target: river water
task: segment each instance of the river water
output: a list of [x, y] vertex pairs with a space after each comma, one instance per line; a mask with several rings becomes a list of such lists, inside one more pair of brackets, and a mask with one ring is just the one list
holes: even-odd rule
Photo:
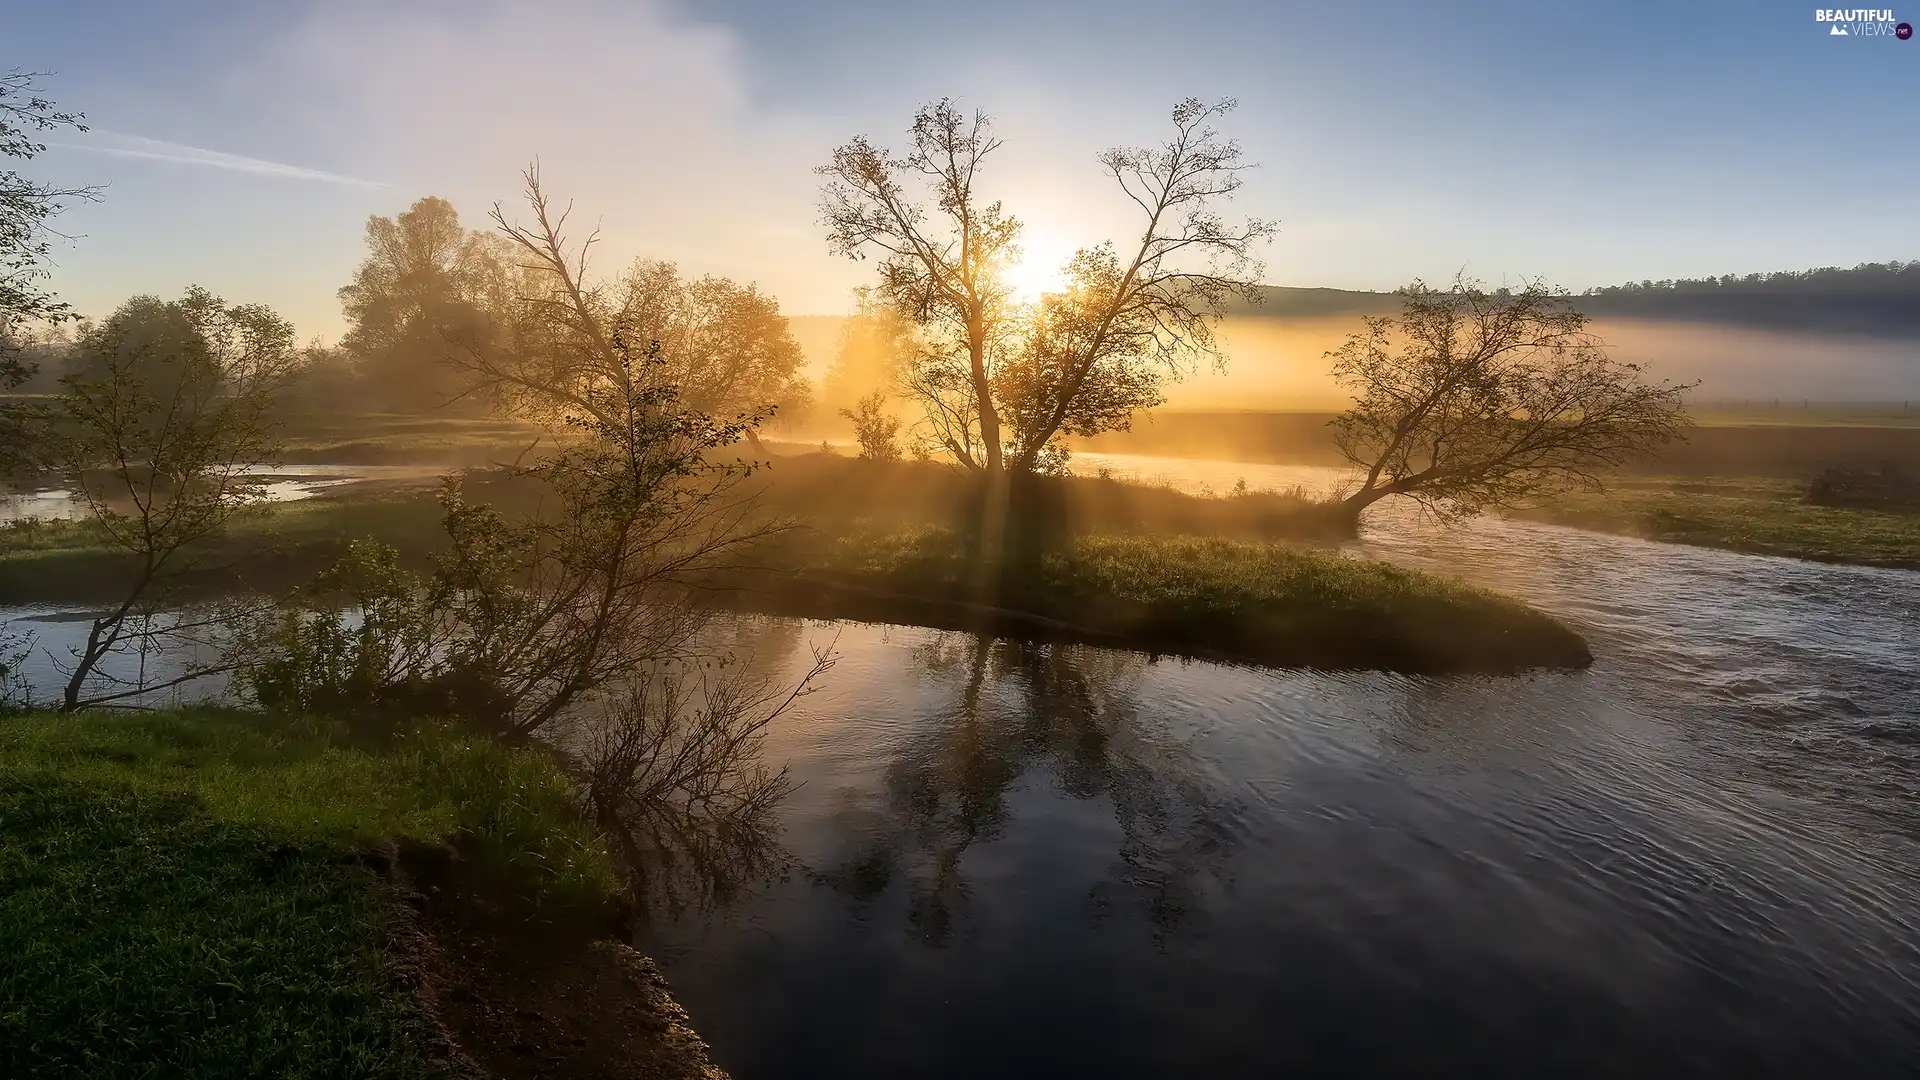
[[[639, 943], [659, 958], [720, 1063], [742, 1077], [1267, 1076], [1286, 1074], [1916, 1076], [1920, 1063], [1920, 574], [1729, 554], [1518, 522], [1486, 521], [1447, 531], [1389, 509], [1367, 527], [1366, 553], [1470, 578], [1552, 610], [1589, 636], [1598, 659], [1589, 671], [1471, 679], [1267, 671], [899, 628], [841, 627], [829, 685], [776, 731], [771, 750], [804, 783], [783, 811], [794, 870], [724, 907], [659, 918]], [[1310, 469], [1084, 456], [1080, 464], [1199, 488], [1320, 486], [1333, 476]], [[817, 625], [774, 635], [791, 643], [837, 632]]]
[[[751, 633], [761, 662], [799, 672], [811, 644], [834, 640], [842, 661], [772, 734], [768, 752], [802, 783], [782, 809], [788, 869], [718, 903], [657, 912], [637, 944], [659, 958], [719, 1063], [739, 1077], [1270, 1076], [1285, 1074], [1915, 1076], [1920, 1064], [1920, 573], [1832, 566], [1659, 544], [1535, 524], [1489, 520], [1447, 530], [1382, 507], [1357, 552], [1456, 575], [1517, 595], [1579, 627], [1598, 657], [1591, 670], [1493, 678], [1263, 670], [904, 628], [761, 621]], [[1326, 486], [1324, 470], [1084, 455], [1080, 465], [1195, 488]]]

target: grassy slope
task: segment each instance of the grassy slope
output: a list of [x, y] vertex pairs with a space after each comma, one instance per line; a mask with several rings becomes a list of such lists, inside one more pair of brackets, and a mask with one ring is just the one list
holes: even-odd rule
[[1764, 478], [1663, 478], [1620, 478], [1605, 494], [1573, 493], [1515, 515], [1531, 519], [1674, 542], [1745, 552], [1863, 565], [1920, 568], [1920, 514], [1817, 506], [1805, 502], [1805, 484], [1792, 480]]
[[617, 882], [604, 850], [573, 810], [564, 776], [542, 755], [446, 733], [414, 736], [377, 750], [350, 747], [333, 731], [238, 713], [201, 710], [163, 714], [0, 717], [0, 1075], [425, 1076], [433, 1065], [394, 941], [403, 921], [397, 900], [355, 856], [372, 845], [403, 838], [434, 842], [458, 839], [479, 858], [512, 869], [539, 894], [556, 899], [606, 895]]

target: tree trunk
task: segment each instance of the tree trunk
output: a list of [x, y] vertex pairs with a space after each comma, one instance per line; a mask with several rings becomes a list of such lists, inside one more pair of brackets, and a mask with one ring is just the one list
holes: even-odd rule
[[985, 368], [985, 332], [981, 314], [977, 307], [969, 319], [968, 327], [971, 377], [979, 415], [982, 440], [985, 444], [986, 472], [989, 477], [998, 477], [1003, 474], [1002, 445], [999, 419], [991, 395], [991, 389]]
[[1362, 513], [1374, 503], [1393, 492], [1388, 488], [1367, 487], [1355, 492], [1339, 503], [1337, 509], [1341, 517], [1341, 527], [1348, 536], [1357, 536], [1359, 519]]

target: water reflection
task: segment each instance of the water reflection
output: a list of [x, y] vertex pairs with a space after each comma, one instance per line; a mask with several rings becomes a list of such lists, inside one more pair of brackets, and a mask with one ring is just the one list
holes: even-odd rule
[[1920, 903], [1899, 867], [1914, 858], [1911, 841], [1856, 833], [1808, 804], [1723, 779], [1713, 749], [1685, 725], [1645, 712], [1607, 671], [1502, 679], [1417, 679], [1378, 673], [1262, 672], [910, 629], [848, 628], [831, 692], [781, 729], [769, 750], [804, 782], [784, 810], [786, 843], [805, 870], [720, 909], [651, 926], [638, 943], [660, 957], [724, 1066], [750, 1076], [1209, 1075], [1460, 1070], [1472, 1075], [1897, 1074], [1920, 1059]]
[[866, 907], [897, 886], [906, 896], [905, 920], [914, 937], [931, 946], [945, 945], [973, 912], [975, 892], [967, 881], [967, 855], [976, 845], [1004, 838], [1021, 785], [1038, 781], [1072, 800], [1099, 803], [1119, 829], [1109, 872], [1085, 897], [1088, 917], [1097, 921], [1118, 905], [1137, 904], [1149, 912], [1156, 938], [1172, 931], [1197, 905], [1197, 879], [1212, 871], [1227, 850], [1226, 836], [1192, 786], [1182, 782], [1182, 749], [1177, 742], [1140, 724], [1133, 688], [1151, 663], [1144, 656], [1059, 645], [943, 634], [927, 636], [908, 652], [923, 690], [937, 713], [891, 751], [877, 790], [844, 790], [836, 813], [844, 848], [831, 854], [814, 878]]

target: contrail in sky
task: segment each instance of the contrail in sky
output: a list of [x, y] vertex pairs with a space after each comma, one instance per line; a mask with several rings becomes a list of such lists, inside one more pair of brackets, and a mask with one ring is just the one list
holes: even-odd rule
[[282, 163], [137, 136], [97, 132], [123, 145], [58, 142], [49, 145], [114, 156], [203, 166], [289, 179], [318, 181], [371, 189], [385, 189], [388, 184], [296, 165]]

